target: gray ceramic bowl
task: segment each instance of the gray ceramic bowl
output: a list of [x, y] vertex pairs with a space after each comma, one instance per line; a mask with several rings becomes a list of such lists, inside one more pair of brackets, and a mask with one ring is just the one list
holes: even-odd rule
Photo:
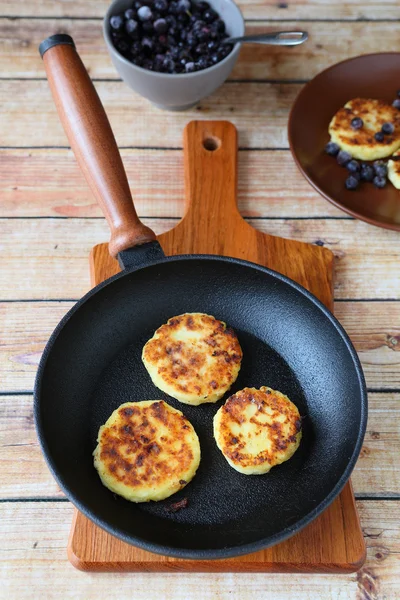
[[[236, 44], [231, 53], [220, 62], [213, 66], [197, 72], [185, 74], [168, 74], [155, 72], [144, 69], [135, 65], [121, 55], [113, 45], [110, 35], [109, 20], [111, 16], [118, 14], [131, 7], [133, 0], [115, 0], [108, 9], [103, 24], [103, 33], [113, 64], [123, 80], [136, 92], [148, 99], [159, 108], [174, 110], [184, 110], [191, 107], [218, 88], [230, 74], [237, 60], [241, 44]], [[243, 36], [245, 28], [243, 17], [239, 8], [232, 0], [207, 0], [225, 22], [227, 33], [231, 36]]]

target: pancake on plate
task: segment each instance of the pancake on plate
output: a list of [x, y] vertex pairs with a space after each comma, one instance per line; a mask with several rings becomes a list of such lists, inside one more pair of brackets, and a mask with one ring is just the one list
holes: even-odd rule
[[180, 411], [173, 408], [163, 401], [152, 400], [146, 401], [125, 403], [115, 410], [104, 425], [100, 427], [97, 440], [98, 444], [93, 453], [95, 466], [104, 485], [113, 492], [132, 502], [158, 501], [167, 498], [184, 487], [194, 476], [200, 463], [200, 447], [197, 435], [193, 427]]
[[388, 169], [388, 178], [397, 189], [400, 189], [400, 150], [395, 152], [389, 160], [387, 165]]
[[[341, 149], [350, 153], [353, 158], [368, 161], [372, 161], [390, 156], [400, 147], [400, 111], [394, 107], [381, 100], [356, 98], [346, 103], [334, 116], [329, 125], [329, 130], [331, 141], [337, 144]], [[384, 135], [382, 141], [377, 141], [374, 136], [376, 132], [380, 132], [384, 123], [392, 123], [394, 127], [393, 134]], [[363, 126], [355, 130], [350, 124], [355, 117], [362, 118]]]
[[158, 328], [152, 338], [145, 344], [142, 354], [142, 360], [155, 386], [182, 403], [193, 405], [215, 402], [221, 398], [236, 380], [241, 366], [242, 351], [235, 332], [213, 316], [201, 313], [186, 313], [169, 319], [167, 323]]
[[268, 387], [246, 388], [229, 397], [223, 406], [219, 409], [214, 417], [214, 437], [219, 448], [230, 465], [241, 473], [250, 475], [267, 473], [271, 468], [286, 461], [291, 458], [299, 446], [302, 434], [301, 427], [301, 418], [297, 407], [283, 394]]

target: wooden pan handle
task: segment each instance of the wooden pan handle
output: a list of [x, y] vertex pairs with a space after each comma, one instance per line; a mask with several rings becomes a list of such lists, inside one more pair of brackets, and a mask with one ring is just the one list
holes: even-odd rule
[[42, 55], [49, 83], [60, 118], [79, 165], [98, 202], [111, 230], [109, 249], [111, 256], [116, 257], [120, 251], [155, 240], [156, 236], [152, 230], [140, 222], [135, 210], [125, 171], [111, 127], [103, 107], [91, 80], [75, 48], [72, 37], [64, 35], [57, 35], [46, 39], [39, 48]]

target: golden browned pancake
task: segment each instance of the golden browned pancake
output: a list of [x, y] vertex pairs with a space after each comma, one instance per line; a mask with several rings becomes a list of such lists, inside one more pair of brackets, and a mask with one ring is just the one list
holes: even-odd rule
[[113, 492], [132, 502], [158, 501], [168, 497], [181, 489], [194, 477], [200, 461], [200, 447], [198, 437], [191, 424], [182, 413], [162, 401], [127, 402], [115, 410], [105, 424], [99, 428], [98, 444], [94, 452], [94, 464], [104, 485]]
[[[389, 156], [400, 147], [400, 111], [394, 107], [380, 100], [356, 98], [346, 103], [344, 107], [339, 110], [332, 119], [329, 126], [329, 132], [331, 136], [331, 141], [339, 145], [341, 149], [350, 153], [353, 158], [367, 161], [371, 161]], [[390, 121], [394, 126], [393, 134], [383, 136], [383, 141], [379, 142], [374, 138], [374, 134], [381, 131], [382, 125]], [[363, 126], [355, 131], [351, 126], [351, 120], [359, 116], [363, 121]]]
[[201, 313], [186, 313], [169, 319], [167, 323], [161, 326], [143, 348], [142, 360], [154, 384], [160, 389], [176, 399], [186, 404], [197, 405], [204, 403], [215, 402], [221, 398], [237, 378], [241, 365], [242, 351], [235, 333], [222, 322], [209, 315]]
[[392, 157], [388, 162], [388, 178], [397, 189], [400, 189], [400, 150], [394, 153]]
[[217, 412], [214, 418], [214, 435], [217, 445], [230, 465], [239, 472], [250, 475], [267, 473], [272, 467], [288, 460], [298, 448], [301, 438], [301, 419], [297, 407], [283, 394], [268, 387], [259, 388], [245, 388], [228, 398], [226, 402]]

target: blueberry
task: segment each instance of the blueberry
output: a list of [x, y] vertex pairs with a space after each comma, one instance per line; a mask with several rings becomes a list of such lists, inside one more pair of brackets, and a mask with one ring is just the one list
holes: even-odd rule
[[146, 21], [142, 23], [142, 28], [143, 32], [147, 34], [151, 34], [154, 33], [154, 27], [152, 22], [150, 21]]
[[173, 15], [177, 15], [179, 11], [178, 8], [178, 3], [176, 2], [170, 2], [169, 9], [169, 13]]
[[165, 14], [168, 10], [168, 3], [165, 1], [167, 0], [155, 0], [154, 5], [155, 10], [162, 14]]
[[218, 48], [217, 53], [221, 60], [227, 56], [231, 51], [233, 47], [231, 44], [223, 44]]
[[210, 36], [210, 30], [208, 27], [204, 27], [198, 31], [196, 31], [196, 34], [200, 42], [207, 41], [209, 41], [208, 40]]
[[194, 51], [197, 55], [202, 56], [207, 54], [207, 44], [205, 43], [201, 43], [196, 46]]
[[175, 62], [169, 57], [165, 57], [163, 63], [163, 70], [169, 73], [173, 73], [175, 68]]
[[144, 2], [143, 2], [139, 0], [135, 0], [133, 4], [133, 7], [136, 11], [144, 5]]
[[376, 161], [373, 163], [373, 167], [376, 175], [380, 177], [386, 177], [387, 175], [387, 166], [385, 162], [383, 161]]
[[375, 141], [376, 140], [378, 142], [383, 142], [384, 140], [384, 133], [381, 132], [383, 131], [380, 131], [374, 134]]
[[208, 67], [208, 63], [206, 58], [203, 56], [201, 56], [198, 60], [196, 64], [197, 68], [201, 70], [202, 69], [204, 69]]
[[124, 55], [126, 55], [129, 51], [130, 47], [128, 41], [122, 38], [116, 43], [116, 47], [119, 52]]
[[340, 166], [346, 166], [348, 162], [352, 159], [351, 155], [347, 152], [342, 150], [340, 150], [337, 155], [337, 161]]
[[389, 122], [387, 122], [383, 124], [381, 130], [384, 134], [388, 135], [393, 134], [394, 130], [394, 126], [393, 123]]
[[357, 130], [362, 128], [364, 123], [363, 124], [363, 120], [360, 117], [356, 117], [352, 119], [351, 124], [352, 129]]
[[117, 16], [112, 16], [110, 19], [110, 25], [113, 30], [118, 31], [122, 29], [123, 25], [124, 22], [122, 17], [119, 15], [115, 15]]
[[190, 11], [191, 7], [190, 1], [188, 0], [179, 0], [177, 4], [177, 12], [180, 13], [185, 13], [189, 11]]
[[153, 41], [149, 38], [145, 37], [143, 37], [141, 41], [142, 47], [146, 54], [150, 54], [153, 50], [154, 49], [154, 45]]
[[361, 167], [360, 176], [361, 174], [361, 179], [365, 181], [370, 182], [372, 181], [375, 175], [375, 173], [374, 169], [371, 165], [365, 164], [364, 163]]
[[360, 171], [360, 165], [356, 160], [352, 159], [346, 164], [346, 168], [353, 174], [359, 171]]
[[196, 3], [196, 7], [202, 12], [203, 12], [209, 9], [210, 7], [209, 3], [208, 3], [205, 1], [201, 1]]
[[219, 18], [216, 20], [215, 20], [212, 26], [212, 27], [217, 33], [221, 33], [221, 34], [225, 32], [225, 24], [223, 20]]
[[185, 66], [185, 69], [186, 73], [190, 73], [195, 71], [196, 70], [195, 63], [193, 62], [187, 62]]
[[129, 19], [126, 23], [125, 25], [125, 29], [128, 34], [132, 37], [137, 37], [139, 33], [139, 26], [137, 22], [133, 19]]
[[195, 33], [199, 31], [206, 26], [206, 24], [205, 22], [201, 20], [197, 20], [194, 24], [193, 26], [193, 30]]
[[169, 52], [170, 56], [174, 61], [178, 61], [179, 59], [180, 53], [180, 49], [177, 47], [172, 47]]
[[203, 20], [207, 23], [211, 23], [215, 21], [218, 17], [218, 14], [211, 8], [204, 12], [203, 16]]
[[140, 41], [135, 41], [130, 47], [130, 51], [133, 56], [139, 56], [142, 52], [142, 47]]
[[395, 99], [392, 104], [392, 106], [399, 110], [400, 110], [400, 97], [399, 99]]
[[137, 13], [140, 20], [143, 22], [150, 20], [152, 18], [152, 14], [151, 9], [147, 6], [143, 6], [139, 8]]
[[346, 180], [345, 185], [348, 190], [354, 190], [358, 187], [359, 183], [359, 182], [358, 178], [353, 175], [350, 175]]
[[189, 48], [193, 48], [196, 46], [197, 42], [197, 40], [195, 36], [190, 32], [187, 35], [186, 39], [186, 43]]
[[382, 188], [386, 186], [387, 181], [386, 177], [376, 175], [373, 179], [373, 181], [374, 185], [378, 188]]
[[338, 153], [340, 149], [338, 145], [333, 142], [328, 142], [326, 146], [325, 147], [325, 152], [331, 156], [337, 156]]
[[177, 22], [176, 18], [172, 15], [168, 14], [169, 15], [166, 15], [165, 19], [167, 23], [170, 27], [175, 27], [177, 26]]
[[219, 45], [215, 40], [212, 40], [207, 43], [207, 47], [209, 51], [213, 51], [217, 49]]
[[127, 9], [124, 14], [126, 20], [133, 19], [137, 18], [136, 17], [136, 12], [134, 9], [130, 8], [131, 9]]

